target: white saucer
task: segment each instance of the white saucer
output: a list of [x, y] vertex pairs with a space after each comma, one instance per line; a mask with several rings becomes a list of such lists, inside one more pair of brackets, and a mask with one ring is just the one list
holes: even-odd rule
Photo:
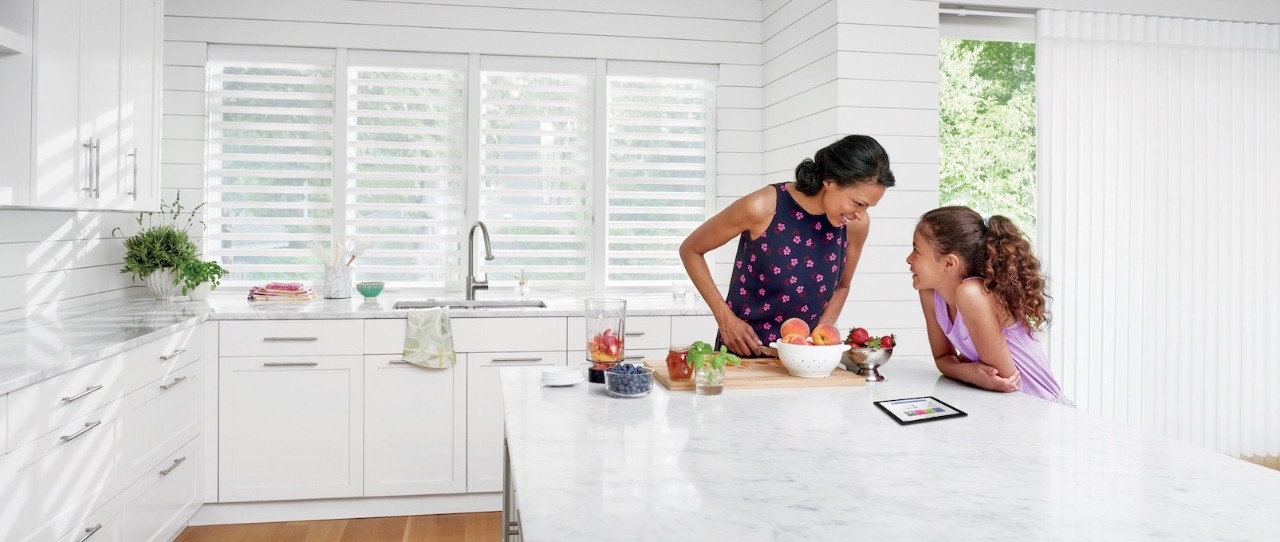
[[570, 386], [583, 382], [584, 378], [581, 369], [576, 367], [548, 367], [543, 369], [542, 382], [544, 385], [553, 387]]

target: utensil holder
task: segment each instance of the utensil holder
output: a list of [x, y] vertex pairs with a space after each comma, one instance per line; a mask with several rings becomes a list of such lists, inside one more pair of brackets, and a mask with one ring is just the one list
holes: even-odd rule
[[352, 268], [348, 266], [325, 266], [324, 275], [323, 297], [329, 299], [346, 299], [351, 297], [352, 283]]

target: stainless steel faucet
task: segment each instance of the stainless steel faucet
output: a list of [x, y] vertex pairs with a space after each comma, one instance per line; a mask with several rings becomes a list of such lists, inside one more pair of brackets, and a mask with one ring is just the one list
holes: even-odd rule
[[481, 279], [476, 278], [475, 273], [475, 232], [478, 227], [483, 235], [485, 251], [486, 253], [485, 260], [490, 261], [494, 259], [491, 249], [491, 244], [489, 232], [486, 225], [482, 221], [477, 221], [470, 229], [468, 235], [468, 274], [466, 278], [466, 300], [475, 300], [475, 291], [489, 288], [487, 280], [487, 272], [485, 278]]

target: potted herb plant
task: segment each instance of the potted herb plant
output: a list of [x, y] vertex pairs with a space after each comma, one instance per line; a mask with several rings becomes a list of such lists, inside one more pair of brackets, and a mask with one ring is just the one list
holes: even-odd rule
[[220, 278], [230, 273], [215, 261], [190, 260], [179, 264], [177, 280], [181, 288], [182, 295], [188, 295], [192, 301], [199, 301], [206, 300], [211, 291], [217, 288], [220, 282]]
[[696, 341], [690, 346], [687, 358], [688, 365], [693, 368], [694, 372], [695, 393], [703, 395], [717, 395], [722, 393], [726, 365], [738, 365], [742, 362], [739, 357], [728, 352], [727, 347], [722, 345], [719, 351], [714, 350], [710, 344], [702, 341]]
[[125, 256], [121, 273], [131, 273], [135, 279], [142, 279], [147, 285], [152, 294], [159, 300], [171, 300], [177, 293], [179, 282], [178, 270], [183, 264], [197, 260], [197, 248], [188, 233], [192, 225], [198, 222], [196, 214], [204, 204], [185, 212], [178, 195], [172, 204], [162, 202], [158, 212], [144, 212], [139, 214], [136, 221], [140, 230], [132, 235], [123, 236], [121, 228], [112, 230], [113, 237], [124, 236]]

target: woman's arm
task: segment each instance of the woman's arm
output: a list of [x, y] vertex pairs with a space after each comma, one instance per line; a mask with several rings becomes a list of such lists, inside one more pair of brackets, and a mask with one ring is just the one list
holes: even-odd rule
[[776, 192], [772, 186], [767, 186], [739, 199], [695, 229], [680, 246], [679, 254], [688, 275], [701, 296], [708, 304], [716, 320], [724, 343], [733, 351], [742, 354], [761, 355], [761, 343], [753, 328], [733, 313], [719, 293], [705, 259], [705, 254], [725, 244], [745, 231], [755, 239], [769, 226], [776, 208]]
[[941, 373], [949, 378], [971, 384], [987, 390], [1003, 392], [1013, 392], [1019, 388], [1020, 378], [1016, 371], [1006, 377], [999, 376], [998, 369], [980, 362], [973, 362], [961, 359], [953, 346], [942, 331], [936, 317], [934, 302], [934, 290], [919, 291], [922, 308], [924, 314], [930, 347], [935, 360], [935, 364]]
[[835, 288], [832, 292], [830, 300], [818, 324], [835, 324], [839, 317], [849, 294], [852, 277], [859, 262], [861, 253], [869, 233], [870, 217], [866, 216], [864, 220], [852, 222], [849, 226], [845, 259], [845, 265], [840, 278]]

